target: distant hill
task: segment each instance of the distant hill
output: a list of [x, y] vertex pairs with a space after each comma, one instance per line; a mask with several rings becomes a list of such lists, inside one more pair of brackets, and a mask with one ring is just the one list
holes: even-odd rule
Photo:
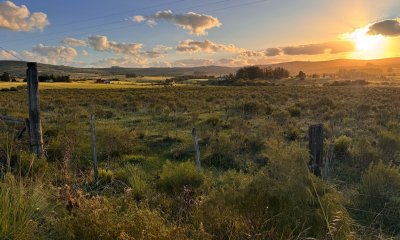
[[301, 70], [309, 74], [315, 73], [319, 74], [328, 73], [334, 73], [341, 69], [345, 69], [350, 70], [350, 69], [361, 70], [368, 72], [369, 71], [373, 71], [373, 72], [377, 69], [382, 69], [380, 70], [385, 71], [392, 67], [393, 72], [400, 72], [400, 58], [386, 58], [388, 59], [368, 60], [345, 59], [341, 59], [326, 61], [310, 62], [312, 61], [300, 61], [280, 63], [271, 65], [273, 67], [283, 67], [289, 70], [292, 75], [296, 74]]
[[[65, 66], [42, 64], [38, 64], [38, 71], [43, 74], [68, 75], [81, 75], [85, 74], [90, 75], [124, 75], [130, 73], [135, 73], [136, 75], [153, 76], [169, 76], [192, 75], [222, 75], [236, 72], [237, 68], [217, 66], [207, 66], [184, 68], [124, 68], [120, 67], [100, 68], [80, 68]], [[26, 66], [26, 62], [18, 61], [0, 61], [0, 73], [7, 72], [14, 76], [18, 76], [22, 77], [25, 76]]]
[[[66, 75], [81, 76], [94, 75], [92, 76], [107, 75], [124, 75], [130, 73], [135, 73], [136, 75], [153, 76], [169, 76], [192, 75], [222, 75], [236, 72], [237, 67], [207, 66], [184, 68], [124, 68], [120, 67], [100, 68], [80, 68], [65, 66], [61, 66], [45, 64], [38, 64], [39, 72], [45, 74]], [[301, 70], [309, 74], [318, 73], [316, 74], [330, 73], [334, 73], [341, 69], [353, 69], [368, 72], [386, 71], [390, 68], [396, 73], [400, 73], [400, 58], [386, 58], [388, 59], [368, 60], [341, 59], [326, 61], [318, 61], [314, 62], [308, 61], [301, 61], [287, 62], [269, 65], [273, 67], [283, 67], [289, 70], [292, 75], [296, 74]], [[8, 72], [12, 75], [21, 77], [25, 76], [26, 66], [26, 62], [16, 61], [0, 61], [0, 73], [4, 72]]]

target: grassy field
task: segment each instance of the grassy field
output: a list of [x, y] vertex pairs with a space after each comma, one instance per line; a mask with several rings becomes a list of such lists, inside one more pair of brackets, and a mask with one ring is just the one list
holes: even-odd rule
[[[143, 88], [131, 83], [111, 84], [83, 83], [41, 83], [40, 99], [46, 156], [41, 160], [29, 153], [26, 136], [15, 142], [12, 129], [18, 130], [22, 127], [0, 123], [0, 160], [7, 166], [0, 189], [0, 204], [13, 211], [0, 208], [0, 235], [10, 239], [232, 239], [399, 239], [400, 225], [398, 217], [400, 213], [400, 123], [400, 89], [394, 87], [372, 86], [316, 87], [309, 86], [225, 87], [194, 86]], [[330, 160], [323, 172], [323, 178], [317, 178], [308, 172], [308, 126], [323, 122], [325, 130], [325, 157]], [[27, 118], [27, 91], [22, 89], [15, 92], [0, 92], [0, 114]], [[91, 113], [96, 115], [98, 154], [100, 165], [99, 180], [93, 180], [89, 119]], [[196, 171], [191, 131], [195, 127], [198, 133], [203, 171]]]
[[[158, 81], [156, 80], [146, 80], [146, 82], [141, 82], [127, 81], [129, 80], [123, 81], [114, 81], [110, 84], [98, 84], [91, 80], [87, 80], [83, 81], [76, 81], [69, 83], [58, 82], [56, 83], [40, 83], [40, 88], [44, 90], [47, 89], [118, 89], [137, 88], [150, 87], [154, 87], [151, 81]], [[20, 82], [0, 82], [0, 89], [4, 88], [8, 88], [20, 86], [26, 86], [26, 83]]]

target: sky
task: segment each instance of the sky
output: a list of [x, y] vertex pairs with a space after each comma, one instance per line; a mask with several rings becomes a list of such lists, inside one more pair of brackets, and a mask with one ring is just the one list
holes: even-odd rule
[[255, 65], [291, 61], [316, 61], [342, 58], [361, 59], [373, 59], [393, 57], [400, 57], [400, 0], [394, 0], [210, 0], [112, 0], [61, 1], [57, 0], [26, 0], [0, 1], [0, 60], [21, 60], [82, 67], [186, 67], [212, 65], [231, 66]]

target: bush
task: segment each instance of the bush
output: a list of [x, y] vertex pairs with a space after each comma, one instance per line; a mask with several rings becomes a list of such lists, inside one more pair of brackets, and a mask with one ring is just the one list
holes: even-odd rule
[[398, 217], [400, 214], [400, 168], [391, 164], [386, 165], [381, 160], [380, 162], [371, 164], [366, 172], [362, 175], [361, 182], [360, 194], [358, 198], [359, 204], [358, 209], [364, 210], [360, 212], [356, 212], [355, 216], [363, 223], [372, 225], [395, 234], [400, 234], [400, 220]]
[[96, 197], [88, 199], [81, 197], [78, 202], [80, 207], [72, 209], [72, 214], [58, 219], [55, 223], [49, 235], [49, 239], [99, 239], [107, 240], [124, 239], [146, 239], [152, 240], [186, 239], [183, 234], [184, 230], [172, 224], [167, 225], [165, 220], [155, 211], [151, 210], [145, 206], [138, 206], [134, 203], [128, 201], [108, 199], [103, 197]]
[[269, 142], [270, 161], [268, 166], [262, 169], [252, 178], [242, 174], [235, 174], [230, 178], [226, 179], [222, 184], [218, 182], [196, 212], [195, 221], [203, 223], [206, 231], [213, 235], [214, 239], [305, 239], [309, 238], [326, 239], [353, 239], [350, 226], [351, 220], [344, 206], [344, 198], [337, 190], [310, 174], [306, 166], [308, 159], [308, 152], [293, 145], [286, 146], [278, 142]]
[[394, 160], [395, 156], [398, 152], [400, 148], [400, 139], [399, 135], [390, 131], [384, 131], [379, 134], [378, 139], [378, 143], [380, 148], [382, 152], [383, 157], [384, 157], [389, 160]]
[[352, 143], [352, 139], [351, 138], [344, 135], [339, 137], [334, 140], [334, 149], [335, 153], [342, 154], [348, 153], [350, 147]]
[[36, 234], [39, 229], [39, 225], [48, 209], [48, 205], [46, 199], [46, 194], [39, 185], [27, 185], [21, 182], [17, 182], [11, 174], [6, 174], [5, 181], [0, 183], [0, 235], [1, 239], [19, 239], [23, 240], [34, 239], [38, 236]]
[[288, 120], [290, 116], [290, 113], [288, 111], [284, 110], [275, 110], [277, 111], [273, 111], [272, 116], [273, 119], [278, 123], [282, 125], [286, 124], [286, 123]]
[[132, 149], [134, 148], [135, 144], [134, 134], [123, 128], [115, 126], [108, 126], [106, 127], [99, 127], [97, 131], [97, 137], [98, 149], [102, 152], [99, 152], [102, 158], [108, 158], [121, 156], [123, 154], [127, 154], [131, 153]]
[[203, 175], [199, 172], [197, 170], [193, 162], [187, 162], [175, 164], [168, 161], [164, 164], [160, 178], [157, 184], [158, 188], [162, 191], [169, 194], [179, 194], [183, 190], [184, 186], [195, 188], [199, 187], [203, 181]]
[[142, 169], [139, 168], [135, 166], [129, 165], [125, 166], [121, 169], [115, 172], [115, 179], [118, 180], [122, 181], [130, 187], [129, 192], [131, 192], [133, 197], [137, 201], [139, 201], [145, 198], [151, 190], [145, 179], [145, 175]]
[[290, 126], [289, 125], [284, 133], [286, 139], [290, 141], [295, 141], [299, 139], [301, 134], [301, 130], [298, 127], [291, 125]]
[[291, 117], [300, 117], [301, 113], [301, 109], [295, 106], [291, 106], [293, 107], [290, 107], [287, 109], [290, 114]]
[[108, 184], [112, 182], [114, 178], [114, 175], [112, 171], [107, 169], [99, 169], [98, 172], [98, 181], [103, 184]]
[[36, 155], [30, 153], [22, 152], [21, 152], [18, 157], [16, 164], [17, 164], [16, 168], [14, 172], [18, 175], [20, 174], [25, 177], [40, 178], [47, 174], [51, 172], [50, 167], [46, 159], [42, 158], [38, 159]]

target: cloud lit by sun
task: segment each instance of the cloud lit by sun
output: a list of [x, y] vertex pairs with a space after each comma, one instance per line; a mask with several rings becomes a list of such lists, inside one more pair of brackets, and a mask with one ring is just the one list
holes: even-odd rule
[[369, 27], [364, 27], [366, 28], [361, 28], [357, 29], [351, 33], [347, 33], [342, 36], [345, 40], [354, 42], [355, 46], [355, 51], [351, 54], [350, 58], [369, 59], [376, 59], [380, 58], [389, 57], [390, 53], [388, 49], [389, 42], [387, 37], [380, 35], [372, 35], [368, 34]]

